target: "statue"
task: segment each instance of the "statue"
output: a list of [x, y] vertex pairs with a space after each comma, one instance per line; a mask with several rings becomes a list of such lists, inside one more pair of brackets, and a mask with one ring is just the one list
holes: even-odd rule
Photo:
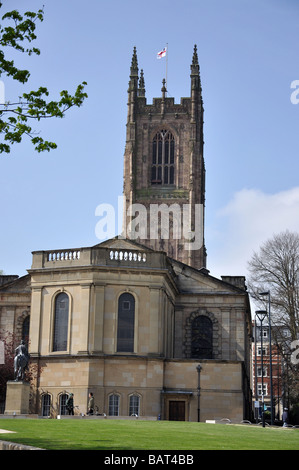
[[24, 340], [22, 340], [20, 345], [15, 349], [15, 353], [16, 353], [14, 360], [14, 371], [15, 381], [24, 381], [25, 371], [29, 369], [28, 368], [28, 367], [30, 356], [28, 352], [27, 347]]

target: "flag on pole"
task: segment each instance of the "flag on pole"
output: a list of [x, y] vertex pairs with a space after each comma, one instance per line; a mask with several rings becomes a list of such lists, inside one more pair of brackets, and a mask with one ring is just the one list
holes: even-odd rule
[[166, 56], [167, 49], [165, 46], [162, 51], [161, 49], [161, 51], [157, 53], [157, 59], [160, 59]]

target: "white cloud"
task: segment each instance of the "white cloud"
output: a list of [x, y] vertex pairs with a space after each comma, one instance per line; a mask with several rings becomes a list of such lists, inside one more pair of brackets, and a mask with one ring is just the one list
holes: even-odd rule
[[255, 189], [243, 189], [235, 193], [234, 197], [225, 207], [221, 208], [216, 216], [216, 230], [213, 229], [209, 244], [209, 235], [207, 230], [208, 266], [212, 275], [219, 277], [223, 275], [247, 275], [247, 264], [254, 250], [258, 252], [260, 245], [277, 233], [287, 230], [299, 232], [299, 186], [291, 189], [274, 194], [267, 194]]

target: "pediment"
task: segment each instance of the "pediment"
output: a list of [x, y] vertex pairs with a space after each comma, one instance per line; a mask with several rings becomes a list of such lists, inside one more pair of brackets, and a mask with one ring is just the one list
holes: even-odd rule
[[176, 282], [180, 291], [183, 293], [220, 293], [227, 294], [246, 293], [246, 290], [239, 287], [233, 284], [214, 277], [206, 270], [198, 270], [172, 259], [173, 268], [177, 278]]
[[1, 289], [1, 293], [30, 293], [31, 291], [31, 282], [29, 274], [16, 279], [0, 288]]
[[95, 247], [104, 248], [118, 249], [127, 250], [138, 250], [144, 252], [152, 252], [153, 250], [143, 245], [131, 240], [123, 238], [117, 237], [113, 238], [105, 241], [99, 244], [95, 245]]

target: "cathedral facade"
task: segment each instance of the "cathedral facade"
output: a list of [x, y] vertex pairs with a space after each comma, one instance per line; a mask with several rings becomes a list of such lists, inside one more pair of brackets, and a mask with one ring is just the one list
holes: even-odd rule
[[[30, 305], [24, 310], [11, 310], [11, 329], [25, 311], [30, 314], [29, 342], [31, 363], [38, 365], [34, 393], [32, 397], [32, 412], [44, 415], [64, 414], [66, 397], [74, 393], [75, 413], [86, 413], [89, 392], [93, 392], [97, 413], [109, 416], [137, 416], [175, 420], [200, 421], [227, 418], [236, 423], [250, 417], [251, 397], [250, 382], [251, 315], [244, 277], [225, 276], [220, 279], [211, 276], [206, 266], [206, 252], [204, 238], [205, 174], [203, 152], [203, 108], [197, 51], [195, 46], [191, 66], [191, 95], [177, 104], [168, 96], [164, 80], [160, 98], [155, 98], [150, 106], [146, 101], [143, 70], [139, 75], [136, 48], [133, 53], [128, 93], [128, 113], [124, 168], [124, 201], [123, 234], [92, 247], [33, 252], [32, 265], [25, 278], [27, 291], [30, 282]], [[8, 302], [12, 302], [21, 280], [12, 279], [0, 288], [0, 325], [3, 331], [4, 319], [9, 317]]]

